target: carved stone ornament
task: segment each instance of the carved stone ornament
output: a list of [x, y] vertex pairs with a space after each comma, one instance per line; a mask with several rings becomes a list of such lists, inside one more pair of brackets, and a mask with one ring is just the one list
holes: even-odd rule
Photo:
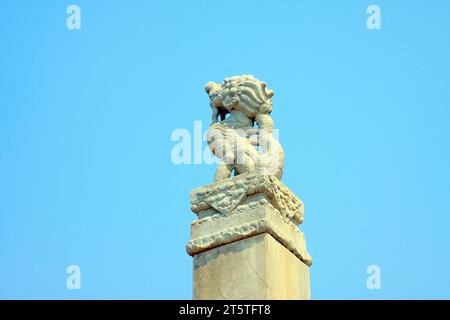
[[191, 225], [191, 239], [187, 246], [187, 252], [191, 255], [222, 245], [265, 232], [270, 234], [292, 252], [308, 266], [312, 264], [312, 260], [307, 252], [304, 236], [297, 226], [303, 222], [303, 203], [284, 185], [275, 176], [261, 175], [255, 172], [240, 175], [196, 189], [191, 192], [191, 209], [199, 217]]
[[230, 176], [253, 172], [272, 175], [281, 179], [283, 169], [284, 155], [282, 147], [274, 136], [274, 126], [271, 116], [273, 91], [268, 89], [266, 83], [260, 81], [250, 75], [243, 75], [226, 78], [222, 84], [211, 82], [207, 83], [205, 89], [209, 97], [212, 110], [212, 123], [207, 132], [206, 136], [209, 148], [222, 161], [217, 169], [214, 181], [227, 180]]

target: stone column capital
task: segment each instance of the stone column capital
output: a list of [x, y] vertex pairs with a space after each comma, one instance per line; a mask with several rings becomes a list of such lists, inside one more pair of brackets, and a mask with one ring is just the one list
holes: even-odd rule
[[303, 222], [304, 210], [302, 201], [288, 188], [275, 177], [254, 172], [246, 174], [239, 175], [229, 179], [201, 187], [191, 192], [191, 209], [199, 218], [191, 223], [191, 238], [187, 246], [187, 253], [192, 256], [198, 253], [253, 236], [264, 233], [270, 234], [304, 263], [309, 267], [312, 263], [312, 259], [307, 250], [304, 236], [297, 226]]

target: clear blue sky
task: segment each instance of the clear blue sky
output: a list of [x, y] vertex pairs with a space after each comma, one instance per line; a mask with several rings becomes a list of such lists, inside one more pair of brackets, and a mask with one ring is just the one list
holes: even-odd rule
[[[203, 86], [208, 80], [220, 81], [227, 76], [249, 73], [264, 81], [275, 91], [273, 117], [286, 153], [284, 182], [305, 202], [305, 221], [302, 226], [314, 262], [310, 273], [313, 299], [450, 298], [450, 1], [382, 1], [235, 1], [129, 1], [49, 1], [1, 0], [0, 11], [0, 298], [107, 298], [190, 299], [192, 295], [192, 259], [185, 252], [190, 222], [196, 217], [189, 209], [189, 190], [211, 182], [215, 168], [210, 165], [174, 165], [169, 154], [175, 143], [169, 139], [174, 129], [185, 128], [192, 131], [195, 119], [209, 124], [211, 113]], [[382, 30], [366, 29], [366, 9], [371, 3], [381, 6]], [[382, 290], [366, 289], [366, 267], [377, 264], [381, 269]], [[66, 29], [66, 8], [72, 3], [81, 7], [81, 30]], [[66, 266], [80, 265], [82, 290], [66, 289]]]

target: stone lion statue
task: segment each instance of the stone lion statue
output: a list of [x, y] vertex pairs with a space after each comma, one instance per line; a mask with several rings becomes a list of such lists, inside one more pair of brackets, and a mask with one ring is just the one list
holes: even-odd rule
[[260, 81], [251, 75], [243, 75], [226, 78], [223, 83], [207, 82], [205, 90], [209, 96], [212, 110], [212, 123], [207, 132], [207, 140], [209, 148], [222, 161], [216, 170], [215, 181], [220, 181], [236, 175], [258, 171], [262, 174], [274, 176], [281, 179], [283, 169], [284, 155], [281, 145], [273, 136], [273, 122], [271, 116], [273, 91], [267, 88], [266, 83]]

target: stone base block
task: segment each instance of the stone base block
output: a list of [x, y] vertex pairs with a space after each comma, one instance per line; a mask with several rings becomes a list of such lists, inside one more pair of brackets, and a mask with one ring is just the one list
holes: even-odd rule
[[309, 267], [272, 236], [267, 233], [263, 233], [253, 236], [199, 253], [194, 256], [194, 299], [253, 299], [257, 300], [272, 299], [310, 299], [309, 276]]

